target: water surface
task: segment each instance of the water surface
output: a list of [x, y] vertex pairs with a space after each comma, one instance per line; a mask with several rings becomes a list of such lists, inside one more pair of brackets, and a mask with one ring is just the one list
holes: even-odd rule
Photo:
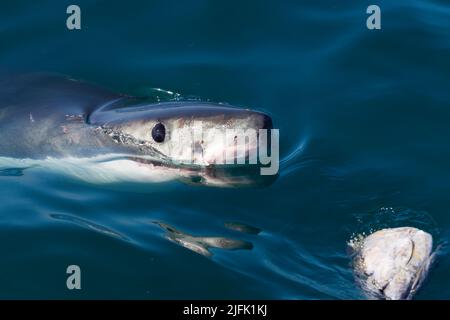
[[[129, 94], [143, 94], [156, 87], [191, 96], [263, 110], [272, 115], [275, 127], [280, 128], [282, 165], [279, 178], [267, 188], [228, 189], [197, 187], [176, 182], [139, 189], [124, 185], [111, 188], [84, 183], [54, 174], [4, 167], [0, 172], [0, 298], [260, 298], [283, 299], [364, 299], [355, 283], [345, 245], [356, 234], [394, 226], [417, 226], [433, 234], [436, 245], [443, 244], [437, 264], [417, 299], [450, 299], [450, 262], [445, 244], [450, 235], [450, 147], [450, 90], [450, 5], [440, 0], [376, 1], [382, 10], [382, 31], [369, 31], [365, 26], [367, 3], [359, 1], [235, 1], [163, 1], [77, 1], [82, 10], [82, 31], [69, 31], [65, 28], [66, 10], [71, 1], [17, 1], [0, 4], [0, 70], [2, 74], [39, 71], [62, 73]], [[223, 237], [251, 244], [243, 248], [232, 250], [209, 247], [210, 255], [198, 254], [170, 238], [167, 227], [193, 237]], [[78, 264], [82, 271], [82, 291], [66, 290], [66, 266]], [[256, 228], [259, 232], [242, 232], [229, 224], [240, 223]]]

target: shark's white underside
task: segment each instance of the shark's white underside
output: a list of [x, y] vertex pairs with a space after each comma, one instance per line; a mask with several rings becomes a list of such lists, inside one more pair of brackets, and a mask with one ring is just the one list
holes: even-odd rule
[[158, 183], [170, 181], [185, 176], [189, 175], [181, 169], [162, 167], [146, 163], [141, 163], [131, 160], [125, 159], [125, 155], [121, 154], [111, 154], [99, 156], [82, 158], [71, 157], [61, 158], [54, 158], [50, 157], [43, 159], [19, 159], [7, 157], [0, 157], [0, 169], [17, 168], [35, 172], [50, 172], [71, 177], [95, 184], [104, 184], [121, 182], [125, 181], [129, 182], [148, 183]]

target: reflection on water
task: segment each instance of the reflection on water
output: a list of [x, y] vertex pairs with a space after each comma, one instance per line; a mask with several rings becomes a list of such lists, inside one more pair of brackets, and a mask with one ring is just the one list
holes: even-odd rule
[[261, 229], [251, 226], [250, 225], [238, 222], [226, 222], [224, 225], [226, 228], [240, 232], [250, 234], [256, 235], [260, 233], [261, 231]]
[[100, 233], [109, 236], [122, 240], [127, 240], [127, 238], [119, 233], [108, 228], [92, 222], [88, 221], [84, 219], [69, 215], [63, 214], [50, 214], [49, 216], [54, 219], [62, 221], [65, 221], [77, 224], [77, 225]]
[[209, 257], [214, 254], [210, 251], [211, 248], [215, 248], [231, 250], [236, 250], [241, 249], [250, 250], [253, 248], [253, 244], [246, 241], [222, 237], [200, 236], [194, 236], [183, 232], [178, 230], [167, 224], [160, 222], [153, 222], [162, 228], [166, 231], [166, 238], [188, 249], [205, 256]]

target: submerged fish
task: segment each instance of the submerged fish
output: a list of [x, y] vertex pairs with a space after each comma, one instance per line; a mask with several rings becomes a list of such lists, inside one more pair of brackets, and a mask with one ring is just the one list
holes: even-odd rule
[[386, 229], [380, 230], [371, 234], [365, 238], [358, 239], [350, 244], [355, 252], [354, 261], [354, 268], [359, 282], [370, 298], [394, 300], [411, 299], [420, 287], [428, 274], [430, 266], [435, 256], [432, 252], [433, 244], [433, 240], [431, 235], [421, 230], [410, 227], [402, 227], [400, 228]]
[[177, 101], [155, 102], [148, 99], [122, 95], [69, 78], [53, 75], [33, 74], [0, 81], [0, 128], [2, 135], [0, 142], [0, 169], [17, 168], [48, 168], [95, 183], [104, 183], [128, 181], [145, 183], [180, 179], [193, 183], [223, 186], [252, 184], [261, 182], [260, 174], [255, 175], [255, 170], [246, 171], [250, 165], [230, 165], [221, 162], [225, 153], [247, 158], [251, 150], [258, 150], [258, 142], [252, 139], [243, 145], [224, 145], [226, 130], [249, 130], [272, 129], [272, 119], [266, 114], [223, 104], [195, 101]]

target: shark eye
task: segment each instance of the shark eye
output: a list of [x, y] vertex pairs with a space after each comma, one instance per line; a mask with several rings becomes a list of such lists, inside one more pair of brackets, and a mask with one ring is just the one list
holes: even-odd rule
[[154, 140], [156, 142], [160, 143], [164, 141], [166, 132], [165, 127], [162, 123], [157, 123], [153, 128], [151, 133]]

